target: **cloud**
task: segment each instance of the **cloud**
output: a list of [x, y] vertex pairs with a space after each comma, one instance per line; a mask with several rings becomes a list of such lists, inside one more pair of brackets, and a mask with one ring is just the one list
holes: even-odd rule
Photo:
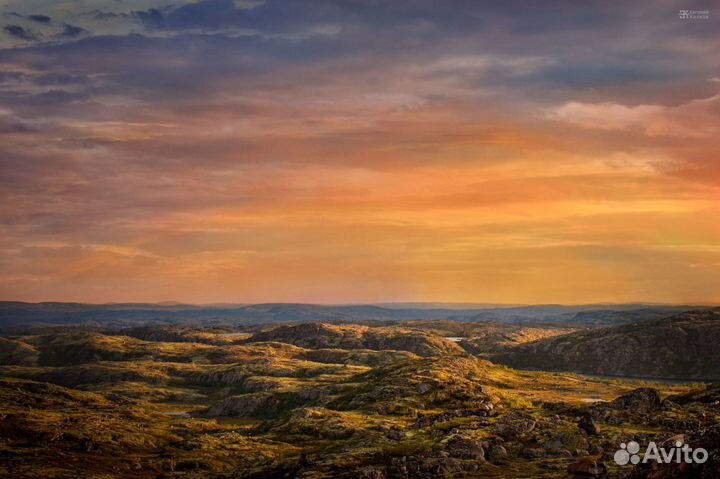
[[670, 106], [660, 105], [646, 105], [628, 106], [611, 102], [597, 103], [587, 103], [571, 101], [547, 111], [549, 118], [587, 128], [606, 130], [618, 130], [637, 131], [649, 136], [659, 136], [703, 139], [716, 137], [720, 132], [720, 94], [706, 98], [695, 99], [683, 104]]
[[149, 27], [155, 28], [159, 28], [163, 25], [164, 17], [160, 10], [153, 8], [145, 11], [139, 11], [133, 12], [133, 15], [141, 21], [145, 25]]
[[6, 33], [16, 38], [23, 40], [29, 41], [38, 39], [38, 35], [31, 30], [18, 25], [7, 25], [2, 28]]
[[664, 110], [663, 106], [651, 105], [627, 106], [610, 102], [594, 104], [570, 101], [559, 107], [549, 111], [550, 118], [590, 128], [606, 129], [611, 130], [634, 129], [642, 128], [651, 118]]
[[[683, 298], [720, 281], [717, 269], [690, 268], [685, 264], [718, 264], [708, 245], [718, 243], [717, 198], [720, 175], [713, 141], [718, 135], [717, 69], [718, 37], [709, 26], [684, 24], [649, 2], [633, 2], [621, 12], [603, 2], [568, 3], [560, 8], [523, 0], [487, 7], [470, 0], [402, 2], [255, 0], [79, 0], [71, 2], [9, 0], [17, 32], [0, 34], [0, 185], [0, 262], [13, 266], [0, 273], [0, 294], [27, 299], [154, 300], [156, 295], [193, 300], [387, 300], [388, 291], [414, 298], [533, 301], [619, 300], [630, 286], [640, 299]], [[27, 18], [38, 11], [53, 20], [41, 23]]]
[[64, 24], [62, 33], [60, 33], [60, 37], [71, 38], [75, 38], [86, 34], [90, 32], [80, 27], [68, 24]]
[[6, 109], [0, 108], [0, 135], [7, 134], [22, 133], [26, 133], [36, 130], [28, 122], [24, 121], [16, 116], [13, 111]]
[[235, 8], [242, 9], [252, 9], [264, 4], [266, 0], [233, 0], [233, 5], [234, 3]]
[[51, 22], [51, 18], [49, 16], [37, 14], [32, 14], [34, 15], [28, 15], [27, 18], [35, 22], [46, 24]]

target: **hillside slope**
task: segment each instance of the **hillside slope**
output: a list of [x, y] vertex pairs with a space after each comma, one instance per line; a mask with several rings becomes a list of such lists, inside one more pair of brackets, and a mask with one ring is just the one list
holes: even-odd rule
[[581, 372], [588, 374], [687, 379], [720, 380], [720, 308], [716, 309], [683, 313], [664, 319], [620, 326], [582, 331], [519, 345], [506, 352], [494, 355], [492, 360], [519, 368]]
[[331, 348], [348, 349], [391, 350], [408, 351], [423, 357], [446, 355], [453, 355], [461, 353], [462, 349], [456, 344], [441, 337], [427, 332], [396, 327], [382, 327], [374, 328], [358, 325], [334, 325], [316, 322], [293, 325], [279, 326], [268, 331], [258, 332], [249, 341], [256, 342], [278, 341], [311, 349], [322, 349]]

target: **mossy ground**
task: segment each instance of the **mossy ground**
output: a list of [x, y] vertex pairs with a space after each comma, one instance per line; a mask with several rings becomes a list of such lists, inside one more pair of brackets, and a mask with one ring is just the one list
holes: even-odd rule
[[[385, 468], [397, 457], [446, 457], [447, 439], [458, 433], [479, 443], [495, 440], [494, 424], [510, 413], [523, 413], [539, 424], [531, 433], [505, 440], [508, 456], [500, 461], [458, 459], [463, 469], [453, 472], [451, 477], [535, 478], [565, 477], [566, 466], [584, 452], [549, 453], [537, 458], [524, 457], [523, 448], [538, 447], [559, 434], [577, 434], [577, 421], [593, 400], [610, 400], [641, 385], [636, 382], [590, 378], [571, 374], [516, 371], [466, 354], [421, 357], [410, 352], [362, 350], [313, 350], [282, 343], [252, 343], [243, 335], [234, 340], [213, 338], [209, 332], [191, 336], [207, 342], [161, 342], [114, 335], [72, 333], [8, 338], [37, 353], [24, 364], [0, 366], [0, 477], [26, 478], [287, 477], [340, 477], [370, 467]], [[713, 416], [683, 410], [659, 413], [651, 419], [629, 415], [625, 424], [602, 424], [602, 433], [588, 441], [603, 448], [616, 447], [617, 437], [642, 435], [664, 437], [678, 433], [675, 425], [688, 420], [713, 420]], [[657, 385], [664, 396], [689, 392], [692, 385], [667, 384]], [[271, 405], [258, 410], [250, 407], [257, 396]], [[226, 404], [234, 415], [221, 414]]]

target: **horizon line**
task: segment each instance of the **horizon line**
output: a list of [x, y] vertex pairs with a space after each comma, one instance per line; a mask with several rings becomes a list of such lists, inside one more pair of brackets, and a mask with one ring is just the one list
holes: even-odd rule
[[540, 303], [503, 303], [481, 302], [445, 301], [392, 301], [370, 302], [318, 302], [284, 301], [241, 302], [223, 301], [200, 303], [186, 302], [170, 300], [158, 301], [122, 301], [100, 302], [89, 302], [57, 300], [31, 301], [0, 299], [0, 304], [7, 303], [16, 303], [32, 305], [53, 304], [72, 304], [92, 306], [133, 305], [175, 306], [192, 306], [196, 307], [211, 306], [222, 306], [245, 307], [267, 305], [322, 306], [332, 307], [353, 306], [370, 306], [381, 307], [397, 305], [406, 305], [410, 308], [414, 305], [423, 306], [436, 305], [440, 308], [444, 305], [457, 307], [463, 306], [469, 309], [476, 307], [486, 308], [501, 307], [550, 307], [554, 306], [563, 307], [602, 306], [627, 306], [631, 305], [677, 307], [683, 306], [702, 307], [711, 307], [720, 306], [720, 302], [707, 301], [695, 302], [665, 302], [643, 301], [629, 301], [619, 302], [605, 301], [581, 303], [562, 303], [558, 302]]

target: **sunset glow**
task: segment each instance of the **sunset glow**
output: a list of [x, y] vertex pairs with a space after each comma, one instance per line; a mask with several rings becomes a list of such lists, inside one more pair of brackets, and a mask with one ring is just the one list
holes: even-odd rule
[[[362, 2], [194, 1], [64, 2], [13, 0], [4, 2], [0, 38], [0, 294], [5, 300], [47, 301], [320, 302], [448, 301], [506, 303], [673, 302], [720, 303], [720, 31], [716, 14], [707, 21], [682, 21], [675, 2], [631, 2], [618, 9], [607, 2], [564, 2], [561, 9], [543, 10], [538, 2], [497, 2], [490, 8], [477, 8], [477, 2]], [[48, 15], [49, 23], [29, 19], [32, 14]]]

